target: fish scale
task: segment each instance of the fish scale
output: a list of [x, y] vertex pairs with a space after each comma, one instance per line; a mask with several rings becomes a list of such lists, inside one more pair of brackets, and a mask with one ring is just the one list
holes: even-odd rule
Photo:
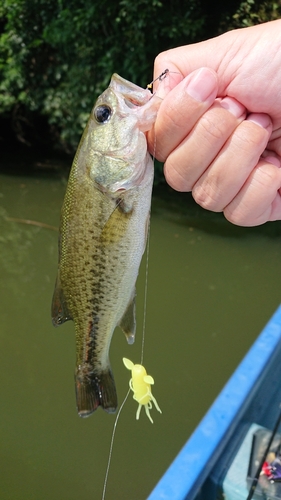
[[[78, 414], [84, 418], [101, 406], [108, 412], [115, 412], [117, 407], [117, 394], [109, 360], [110, 343], [115, 327], [119, 325], [124, 332], [129, 343], [133, 343], [135, 332], [135, 285], [141, 260], [145, 247], [150, 210], [153, 175], [153, 161], [148, 153], [144, 132], [152, 126], [161, 101], [151, 95], [149, 91], [140, 88], [116, 75], [113, 75], [109, 88], [98, 98], [80, 142], [72, 167], [62, 209], [59, 242], [59, 258], [58, 271], [52, 306], [53, 325], [58, 326], [70, 319], [74, 321], [76, 340], [76, 364], [75, 383]], [[99, 109], [103, 117], [110, 113], [109, 119], [100, 123]]]

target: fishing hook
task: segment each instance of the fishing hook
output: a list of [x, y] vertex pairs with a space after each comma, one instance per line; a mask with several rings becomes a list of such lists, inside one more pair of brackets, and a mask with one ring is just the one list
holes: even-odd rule
[[169, 69], [165, 69], [161, 74], [150, 83], [148, 84], [146, 88], [149, 90], [152, 90], [153, 83], [157, 81], [157, 80], [161, 81], [166, 78], [167, 74], [169, 73]]

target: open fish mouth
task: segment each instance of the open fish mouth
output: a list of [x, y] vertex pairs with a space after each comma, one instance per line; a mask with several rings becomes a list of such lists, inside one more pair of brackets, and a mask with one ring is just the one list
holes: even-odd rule
[[[144, 102], [128, 96], [124, 96], [124, 101], [127, 106], [132, 109], [142, 106], [143, 106]], [[148, 102], [146, 99], [145, 103]], [[153, 97], [152, 94], [151, 97]]]

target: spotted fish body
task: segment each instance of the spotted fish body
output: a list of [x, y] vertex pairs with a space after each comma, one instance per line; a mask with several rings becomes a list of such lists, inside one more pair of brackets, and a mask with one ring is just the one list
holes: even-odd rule
[[128, 343], [134, 343], [135, 327], [135, 285], [142, 256], [145, 248], [150, 209], [153, 178], [153, 162], [147, 150], [147, 144], [144, 132], [152, 127], [161, 101], [149, 92], [114, 74], [109, 86], [96, 102], [77, 150], [70, 175], [62, 209], [59, 242], [59, 258], [58, 271], [52, 306], [53, 325], [57, 326], [68, 320], [74, 320], [76, 339], [76, 369], [75, 378], [77, 409], [81, 418], [90, 415], [100, 405], [109, 413], [115, 412], [117, 407], [117, 397], [115, 385], [109, 362], [109, 346], [115, 328], [118, 324], [125, 333]]

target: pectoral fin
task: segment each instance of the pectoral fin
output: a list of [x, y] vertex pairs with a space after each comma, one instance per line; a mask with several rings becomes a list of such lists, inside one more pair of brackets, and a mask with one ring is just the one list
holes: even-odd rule
[[128, 305], [126, 310], [122, 318], [119, 323], [120, 328], [122, 329], [126, 337], [128, 344], [133, 344], [135, 339], [136, 323], [135, 302], [135, 298], [136, 294], [134, 289], [134, 292], [131, 300]]
[[69, 320], [72, 320], [72, 317], [68, 310], [64, 296], [63, 292], [60, 285], [60, 280], [58, 276], [56, 283], [52, 301], [52, 306], [51, 310], [52, 316], [52, 322], [54, 326], [58, 326]]
[[100, 240], [102, 244], [106, 246], [115, 244], [119, 243], [127, 232], [133, 210], [131, 205], [126, 205], [122, 199], [118, 199], [114, 208], [108, 219], [104, 225], [100, 236]]

